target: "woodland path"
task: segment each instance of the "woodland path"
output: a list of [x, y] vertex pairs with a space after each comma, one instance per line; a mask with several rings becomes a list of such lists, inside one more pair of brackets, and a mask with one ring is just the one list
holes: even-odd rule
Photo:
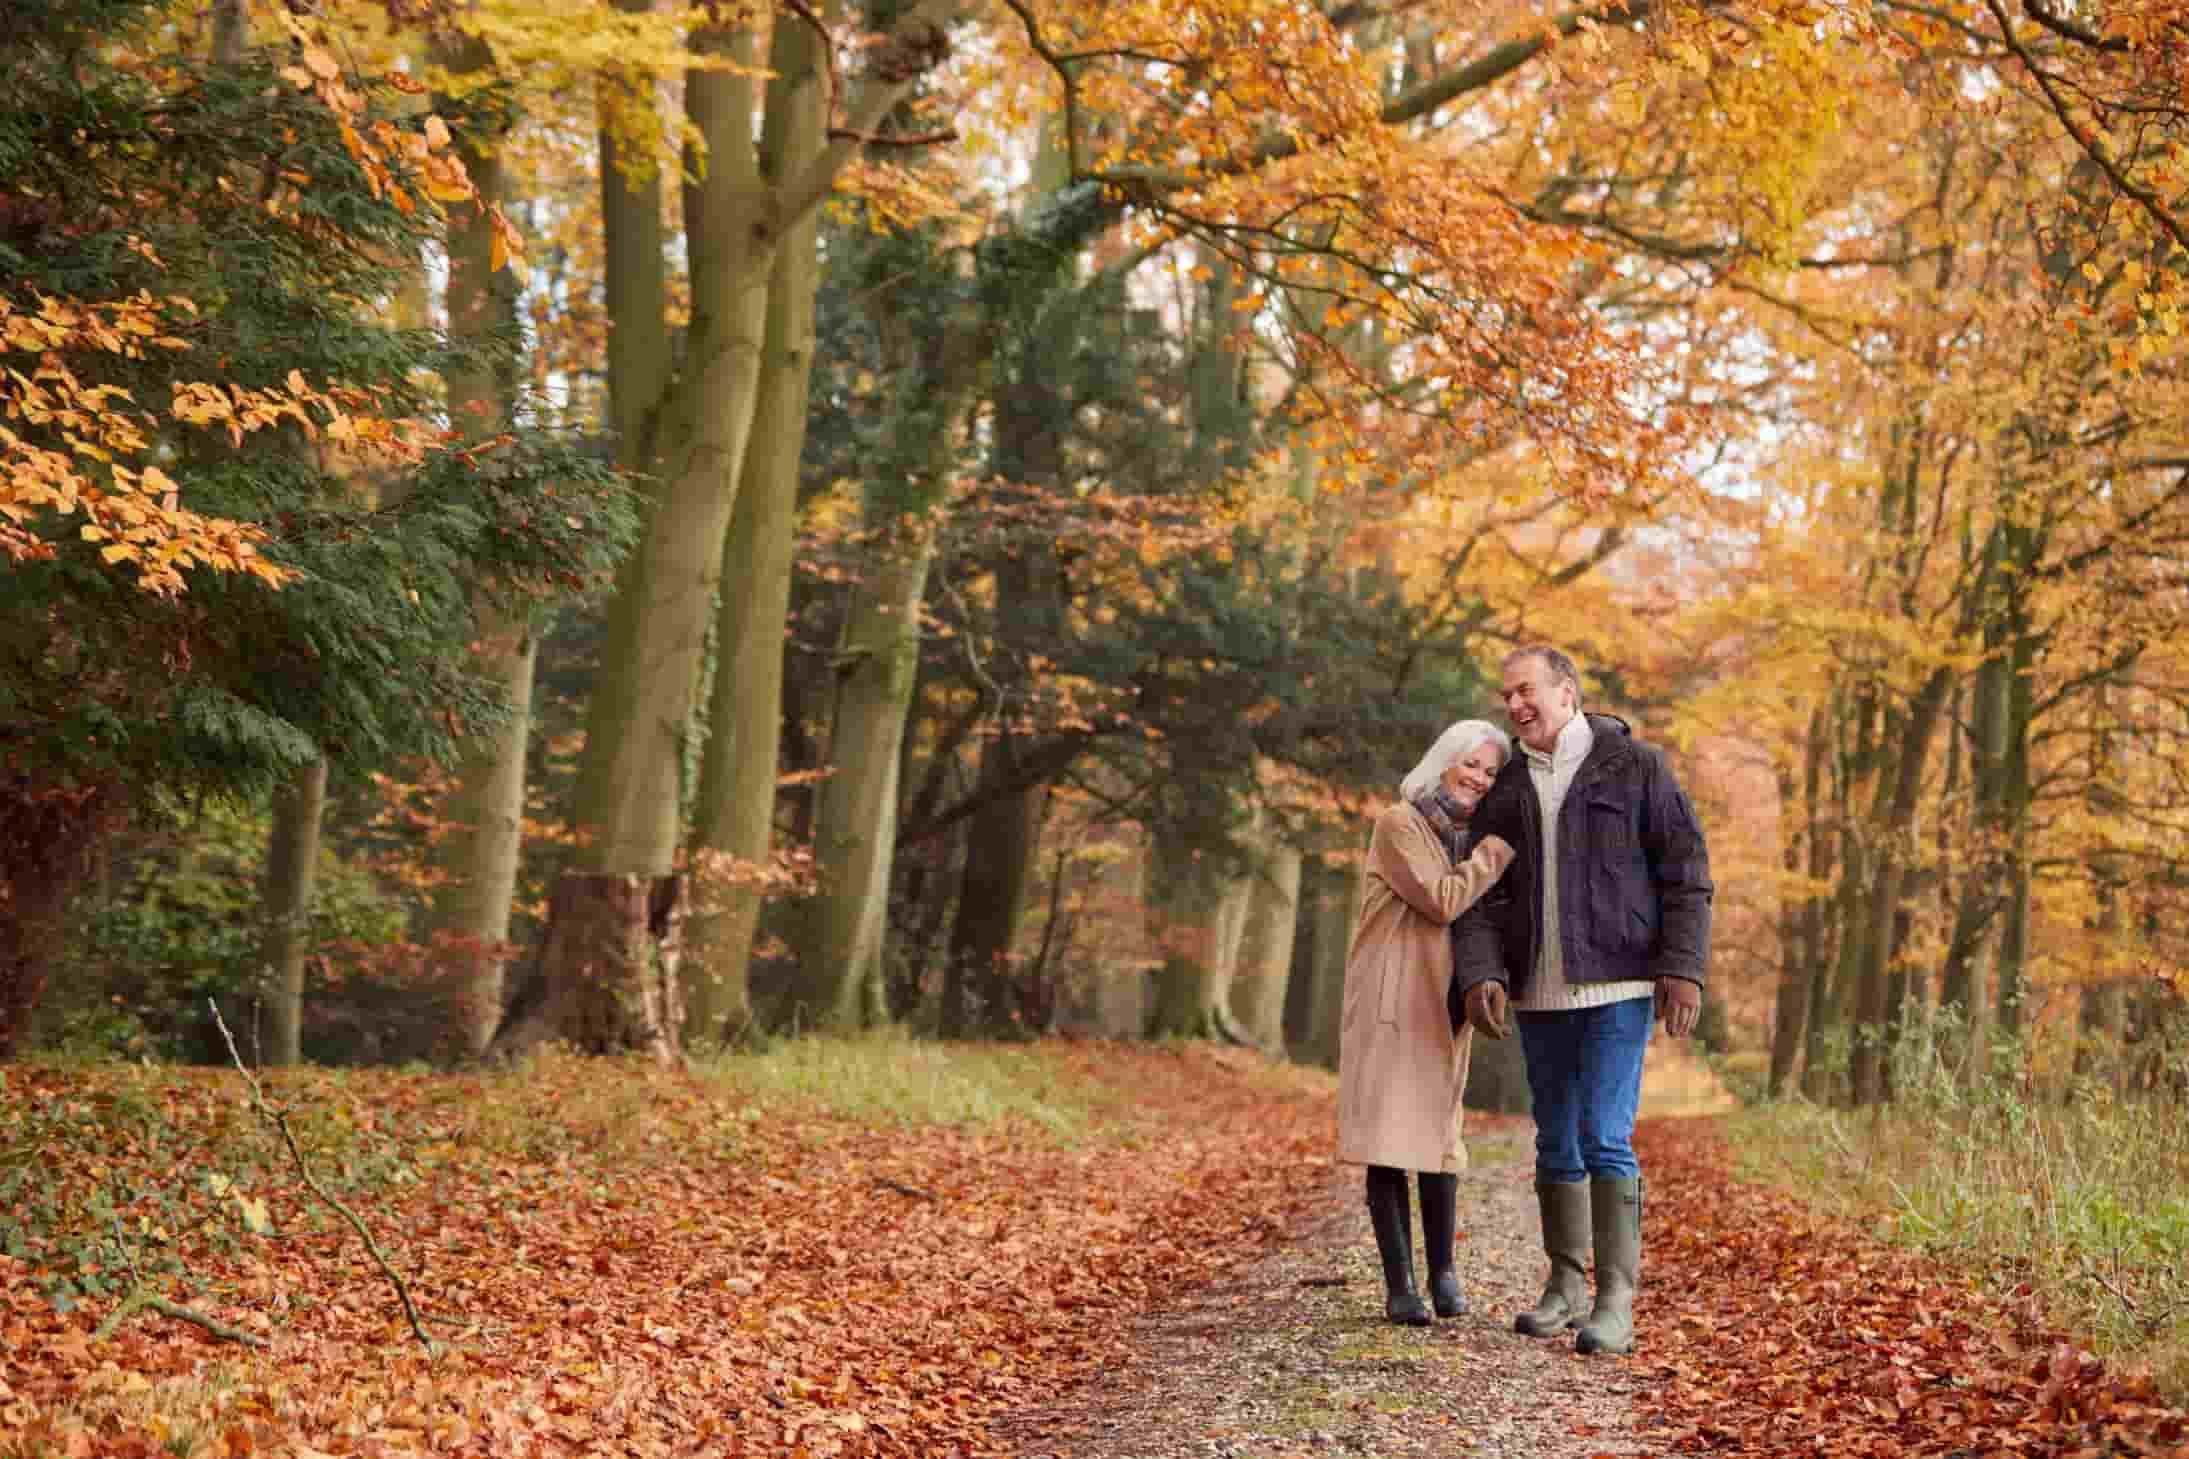
[[1532, 1342], [1510, 1332], [1509, 1314], [1536, 1296], [1540, 1257], [1522, 1127], [1505, 1121], [1495, 1137], [1473, 1140], [1478, 1162], [1460, 1185], [1461, 1271], [1472, 1311], [1427, 1329], [1394, 1329], [1381, 1319], [1381, 1281], [1355, 1167], [1333, 1169], [1322, 1215], [1304, 1235], [1181, 1305], [1138, 1323], [1133, 1363], [1054, 1408], [1017, 1415], [997, 1431], [1025, 1459], [1273, 1459], [1283, 1456], [1476, 1456], [1480, 1459], [1588, 1459], [1653, 1453], [1632, 1437], [1637, 1376], [1631, 1364], [1581, 1360], [1566, 1342]]
[[1816, 1215], [1785, 1194], [1738, 1179], [1716, 1122], [1678, 1116], [1715, 1113], [1731, 1103], [1690, 1060], [1654, 1054], [1637, 1144], [1650, 1180], [1636, 1354], [1626, 1359], [1580, 1358], [1567, 1342], [1527, 1340], [1509, 1331], [1510, 1313], [1533, 1299], [1542, 1275], [1525, 1120], [1469, 1118], [1474, 1167], [1460, 1181], [1461, 1273], [1473, 1311], [1427, 1330], [1394, 1328], [1381, 1321], [1381, 1285], [1356, 1168], [1327, 1167], [1315, 1215], [1285, 1244], [1135, 1325], [1130, 1360], [1051, 1406], [1019, 1411], [990, 1428], [1000, 1448], [1020, 1459], [1424, 1459], [1624, 1459], [1644, 1455], [1709, 1455], [1724, 1459], [2189, 1459], [2189, 1413], [2160, 1401], [2145, 1378], [2117, 1373], [2008, 1292]]
[[[996, 1433], [1024, 1459], [1290, 1459], [1294, 1456], [1468, 1456], [1472, 1459], [1591, 1459], [1659, 1453], [1638, 1436], [1636, 1396], [1647, 1380], [1636, 1361], [1583, 1360], [1566, 1341], [1531, 1341], [1510, 1331], [1510, 1314], [1535, 1301], [1543, 1270], [1530, 1164], [1532, 1128], [1524, 1118], [1468, 1115], [1471, 1169], [1460, 1178], [1460, 1273], [1472, 1310], [1428, 1329], [1397, 1329], [1382, 1321], [1380, 1275], [1356, 1167], [1330, 1167], [1318, 1213], [1299, 1237], [1220, 1282], [1137, 1324], [1132, 1364], [1056, 1406], [1012, 1416]], [[1645, 1115], [1657, 1118], [1718, 1112], [1733, 1103], [1698, 1062], [1659, 1052], [1654, 1046], [1645, 1087]]]

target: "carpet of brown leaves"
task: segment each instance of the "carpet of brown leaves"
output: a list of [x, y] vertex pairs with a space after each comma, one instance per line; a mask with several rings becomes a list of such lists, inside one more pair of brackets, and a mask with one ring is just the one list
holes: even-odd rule
[[1652, 1374], [1653, 1410], [1666, 1452], [1821, 1459], [1974, 1459], [1980, 1456], [2055, 1456], [2066, 1459], [2189, 1454], [2189, 1416], [2159, 1403], [2148, 1382], [2116, 1373], [2013, 1296], [1996, 1297], [1913, 1254], [1811, 1213], [1790, 1196], [1734, 1180], [1726, 1143], [1709, 1122], [1646, 1122], [1637, 1141], [1648, 1174], [1645, 1345], [1634, 1363]]
[[[1528, 1226], [1524, 1157], [1469, 1182], [1480, 1313], [1465, 1323], [1398, 1339], [1373, 1316], [1373, 1271], [1347, 1179], [1331, 1168], [1332, 1085], [1232, 1049], [1053, 1041], [1037, 1051], [1055, 1078], [1108, 1092], [1100, 1125], [1065, 1137], [1036, 1127], [855, 1120], [632, 1066], [565, 1059], [521, 1077], [388, 1072], [276, 1080], [328, 1182], [367, 1219], [416, 1298], [439, 1351], [427, 1355], [363, 1245], [290, 1176], [233, 1073], [38, 1065], [0, 1067], [0, 1459], [54, 1455], [995, 1455], [1042, 1452], [1129, 1459], [1091, 1423], [1125, 1374], [1196, 1353], [1204, 1395], [1230, 1380], [1239, 1403], [1202, 1405], [1201, 1453], [1243, 1453], [1241, 1433], [1289, 1434], [1281, 1451], [1558, 1456], [1599, 1452], [1882, 1459], [2189, 1454], [2184, 1417], [2018, 1308], [1734, 1177], [1710, 1119], [1645, 1123], [1649, 1237], [1636, 1357], [1591, 1361], [1505, 1333], [1502, 1313], [1540, 1276]], [[251, 1348], [152, 1309], [110, 1322], [130, 1287], [188, 1307], [261, 1345]], [[1179, 1314], [1178, 1343], [1156, 1350], [1163, 1313]], [[1252, 1349], [1262, 1379], [1243, 1387], [1236, 1355]], [[1440, 1399], [1396, 1404], [1428, 1381]]]
[[[1330, 1137], [1329, 1100], [1254, 1058], [1219, 1049], [1056, 1043], [1058, 1073], [1111, 1086], [1121, 1099], [1111, 1128], [1076, 1145], [1025, 1132], [866, 1127], [828, 1118], [754, 1118], [676, 1077], [623, 1066], [564, 1067], [524, 1120], [521, 1148], [488, 1149], [478, 1104], [502, 1096], [461, 1075], [353, 1075], [332, 1092], [289, 1080], [275, 1093], [359, 1125], [403, 1125], [415, 1175], [353, 1198], [406, 1278], [444, 1351], [431, 1359], [410, 1334], [386, 1281], [349, 1231], [313, 1219], [310, 1198], [268, 1162], [252, 1188], [267, 1199], [276, 1236], [240, 1238], [211, 1199], [199, 1226], [158, 1228], [188, 1272], [161, 1291], [267, 1344], [254, 1351], [148, 1311], [96, 1339], [111, 1302], [58, 1311], [46, 1288], [70, 1251], [33, 1240], [0, 1262], [0, 1454], [597, 1454], [974, 1455], [996, 1453], [987, 1418], [1096, 1374], [1119, 1359], [1131, 1316], [1170, 1294], [1182, 1271], [1216, 1274], [1279, 1238], [1313, 1195]], [[0, 1203], [0, 1230], [71, 1187], [132, 1193], [202, 1191], [211, 1157], [250, 1123], [234, 1074], [158, 1071], [132, 1096], [154, 1106], [142, 1127], [163, 1137], [62, 1153]], [[111, 1097], [100, 1071], [0, 1068], [0, 1109], [97, 1112]], [[558, 1099], [598, 1110], [602, 1080], [625, 1086], [625, 1114], [611, 1132], [552, 1123]], [[153, 1149], [198, 1149], [204, 1168], [155, 1168]]]

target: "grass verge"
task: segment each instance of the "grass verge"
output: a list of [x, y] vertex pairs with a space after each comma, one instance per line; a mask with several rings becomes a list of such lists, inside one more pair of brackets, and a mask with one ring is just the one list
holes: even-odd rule
[[2187, 1109], [2165, 1100], [2117, 1101], [2100, 1092], [2068, 1103], [2032, 1103], [2004, 1085], [1921, 1098], [1851, 1114], [1794, 1101], [1758, 1106], [1730, 1119], [1727, 1127], [1745, 1175], [1789, 1190], [1813, 1206], [1936, 1257], [2063, 1327], [2086, 1336], [2092, 1349], [2131, 1369], [2146, 1370], [2171, 1402], [2189, 1401], [2189, 1144], [2180, 1137]]

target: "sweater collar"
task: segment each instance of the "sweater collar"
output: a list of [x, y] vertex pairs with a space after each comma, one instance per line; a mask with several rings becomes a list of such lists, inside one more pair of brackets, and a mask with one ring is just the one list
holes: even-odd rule
[[1549, 770], [1578, 765], [1588, 754], [1595, 737], [1585, 712], [1577, 712], [1561, 731], [1550, 752], [1541, 752], [1523, 743], [1520, 747], [1531, 766], [1540, 766]]

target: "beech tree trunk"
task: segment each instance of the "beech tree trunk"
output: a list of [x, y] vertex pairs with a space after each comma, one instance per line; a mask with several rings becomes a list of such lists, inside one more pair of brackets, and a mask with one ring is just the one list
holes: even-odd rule
[[[1821, 951], [1823, 903], [1813, 892], [1779, 908], [1781, 962], [1777, 994], [1767, 1092], [1774, 1098], [1790, 1088], [1811, 1016], [1811, 1003]], [[1822, 772], [1825, 753], [1824, 720], [1821, 710], [1810, 718], [1802, 781], [1798, 787], [1789, 772], [1780, 774], [1781, 825], [1801, 827], [1788, 833], [1783, 852], [1784, 866], [1790, 874], [1806, 872], [1813, 881], [1821, 881], [1827, 870], [1826, 851], [1828, 841], [1821, 817]]]
[[271, 1065], [289, 1066], [301, 1062], [301, 1030], [305, 973], [311, 942], [311, 918], [328, 768], [322, 759], [297, 772], [292, 782], [275, 793], [263, 891], [263, 929], [259, 955], [268, 1015], [269, 1042], [264, 1058]]
[[1242, 1044], [1253, 1042], [1232, 1014], [1229, 1000], [1231, 967], [1225, 943], [1239, 920], [1239, 879], [1219, 869], [1211, 857], [1197, 854], [1178, 837], [1159, 839], [1154, 855], [1151, 911], [1163, 960], [1157, 970], [1148, 1033], [1152, 1037], [1219, 1038]]
[[[805, 439], [808, 387], [815, 349], [815, 302], [821, 276], [816, 215], [808, 213], [787, 231], [770, 273], [757, 402], [725, 550], [716, 622], [717, 661], [698, 794], [697, 844], [755, 869], [771, 858], [781, 728], [784, 631], [791, 594], [799, 465]], [[692, 918], [687, 965], [688, 1037], [702, 1044], [734, 1036], [751, 1021], [750, 958], [765, 899], [762, 889], [743, 882], [706, 891], [704, 907]], [[811, 26], [787, 23], [774, 28], [760, 171], [774, 184], [797, 174], [821, 154], [827, 104], [826, 63]]]
[[[806, 167], [773, 186], [760, 174], [759, 39], [765, 20], [699, 26], [692, 47], [724, 59], [730, 69], [692, 69], [683, 77], [685, 110], [695, 141], [684, 170], [683, 215], [691, 308], [680, 357], [671, 359], [659, 170], [634, 183], [620, 163], [611, 126], [600, 133], [612, 416], [621, 463], [656, 482], [639, 544], [620, 572], [587, 718], [587, 741], [574, 800], [584, 848], [550, 910], [593, 918], [612, 906], [630, 916], [659, 903], [676, 866], [686, 743], [736, 493], [755, 416], [771, 273], [782, 240], [820, 203], [866, 133], [946, 49], [935, 36], [956, 0], [916, 0], [897, 15], [886, 39], [893, 63], [874, 67], [844, 106], [845, 126]], [[676, 940], [634, 923], [612, 938], [587, 927], [544, 937], [537, 972], [559, 991], [549, 1005], [570, 1008], [590, 963], [621, 948], [633, 957], [619, 975], [637, 1006], [659, 957], [641, 953]], [[603, 109], [652, 109], [652, 85], [611, 74], [600, 83]], [[606, 899], [588, 890], [602, 877], [648, 889]], [[616, 0], [623, 9], [645, 10], [648, 0]], [[674, 1048], [648, 1032], [649, 1048]]]
[[675, 876], [652, 878], [614, 874], [562, 876], [554, 888], [546, 933], [533, 974], [525, 980], [495, 1041], [496, 1055], [515, 1058], [554, 1038], [588, 1055], [638, 1051], [666, 1064], [678, 1058], [682, 1021], [680, 962], [685, 878]]
[[0, 770], [0, 1062], [11, 1058], [25, 1047], [31, 1021], [48, 980], [51, 961], [63, 934], [70, 897], [91, 878], [96, 861], [96, 848], [117, 823], [120, 797], [105, 787], [89, 786], [39, 790], [22, 777]]
[[917, 670], [919, 609], [933, 552], [933, 530], [926, 523], [907, 524], [900, 539], [887, 548], [857, 593], [840, 638], [835, 706], [827, 756], [834, 773], [819, 788], [813, 845], [821, 887], [809, 901], [800, 972], [803, 1005], [821, 1027], [844, 1029], [862, 1027], [873, 1003], [862, 984], [877, 968], [886, 929], [887, 895], [895, 841], [895, 816], [903, 733]]
[[[1013, 959], [1025, 918], [1027, 892], [1033, 880], [1047, 798], [1045, 786], [989, 799], [970, 819], [942, 991], [941, 1032], [947, 1038], [1040, 1033], [1039, 1013], [1018, 982], [1019, 970]], [[1010, 774], [1010, 739], [1001, 733], [983, 747], [983, 779], [1000, 778]]]
[[[454, 791], [443, 811], [456, 828], [435, 849], [435, 863], [444, 876], [436, 890], [426, 919], [460, 969], [460, 1015], [465, 1046], [474, 1055], [486, 1050], [501, 1020], [512, 908], [521, 862], [537, 640], [528, 617], [480, 603], [477, 672], [494, 683], [509, 710], [509, 718], [454, 770]], [[457, 151], [480, 194], [480, 208], [458, 210], [448, 225], [446, 311], [450, 336], [484, 353], [486, 365], [449, 372], [447, 394], [452, 429], [468, 438], [490, 437], [507, 425], [514, 395], [518, 289], [512, 270], [492, 268], [493, 231], [484, 207], [506, 201], [509, 191], [497, 141], [507, 133], [507, 115], [483, 110], [455, 131]], [[483, 41], [457, 33], [436, 42], [436, 58], [455, 75], [484, 71], [493, 59]]]
[[1285, 1053], [1284, 1008], [1293, 965], [1293, 945], [1297, 923], [1302, 877], [1302, 857], [1297, 847], [1272, 844], [1249, 882], [1243, 926], [1231, 980], [1233, 1010], [1245, 1032], [1258, 1046], [1275, 1053]]
[[1303, 879], [1308, 947], [1300, 963], [1310, 986], [1290, 992], [1287, 1001], [1301, 1007], [1299, 1022], [1289, 1031], [1296, 1057], [1334, 1070], [1337, 1065], [1346, 965], [1359, 897], [1359, 872], [1357, 864], [1318, 859], [1304, 868]]
[[1858, 939], [1856, 1019], [1858, 1035], [1852, 1061], [1853, 1094], [1857, 1104], [1875, 1103], [1885, 1097], [1885, 1056], [1892, 1023], [1901, 1011], [1889, 1005], [1889, 970], [1895, 951], [1894, 931], [1913, 848], [1913, 826], [1920, 799], [1923, 773], [1952, 683], [1950, 673], [1944, 667], [1931, 672], [1892, 734], [1891, 776], [1881, 776], [1872, 818], [1873, 870], [1855, 934]]

